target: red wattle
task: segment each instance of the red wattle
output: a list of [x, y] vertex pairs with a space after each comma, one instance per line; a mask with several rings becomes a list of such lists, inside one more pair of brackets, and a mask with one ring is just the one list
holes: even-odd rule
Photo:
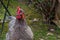
[[21, 19], [21, 16], [16, 16], [16, 19], [19, 19], [17, 20]]

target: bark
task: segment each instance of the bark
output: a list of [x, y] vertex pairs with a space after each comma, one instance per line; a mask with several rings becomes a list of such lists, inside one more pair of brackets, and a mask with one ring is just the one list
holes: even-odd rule
[[58, 0], [58, 5], [55, 11], [56, 11], [57, 18], [60, 20], [60, 0]]

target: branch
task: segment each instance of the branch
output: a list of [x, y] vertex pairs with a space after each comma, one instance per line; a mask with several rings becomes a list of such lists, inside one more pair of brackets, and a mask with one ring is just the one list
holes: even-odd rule
[[56, 0], [53, 0], [53, 3], [51, 9], [50, 7], [50, 12], [49, 12], [50, 14], [53, 10], [55, 6]]

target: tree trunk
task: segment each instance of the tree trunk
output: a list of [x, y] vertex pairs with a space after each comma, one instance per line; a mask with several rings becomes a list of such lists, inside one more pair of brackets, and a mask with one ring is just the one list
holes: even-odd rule
[[56, 10], [57, 17], [60, 21], [60, 0], [57, 1], [59, 2], [57, 7]]

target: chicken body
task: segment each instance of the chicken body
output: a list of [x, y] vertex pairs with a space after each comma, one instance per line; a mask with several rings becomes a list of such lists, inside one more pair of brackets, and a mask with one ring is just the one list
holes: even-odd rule
[[15, 17], [11, 17], [11, 20], [9, 24], [9, 30], [7, 34], [6, 35], [6, 40], [33, 40], [33, 33], [30, 27], [26, 24], [25, 20], [22, 20], [18, 21]]

